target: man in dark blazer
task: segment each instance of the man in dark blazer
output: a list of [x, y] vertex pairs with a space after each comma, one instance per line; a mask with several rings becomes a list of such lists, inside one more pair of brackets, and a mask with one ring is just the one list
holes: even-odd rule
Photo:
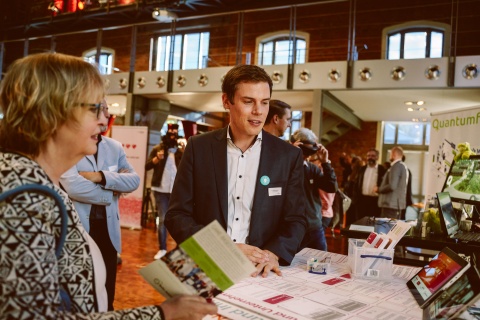
[[378, 189], [380, 186], [386, 170], [382, 165], [378, 164], [379, 154], [378, 150], [374, 149], [370, 149], [367, 153], [367, 164], [361, 167], [356, 185], [353, 201], [356, 201], [357, 209], [355, 220], [361, 219], [366, 216], [371, 216], [380, 217], [380, 209], [378, 205]]
[[190, 137], [177, 173], [165, 222], [168, 230], [177, 243], [181, 243], [213, 220], [218, 220], [230, 237], [254, 264], [258, 269], [252, 276], [262, 273], [266, 277], [271, 270], [280, 275], [279, 265], [290, 264], [304, 236], [306, 225], [303, 183], [303, 159], [301, 150], [262, 130], [267, 115], [273, 85], [269, 75], [260, 67], [252, 65], [240, 65], [231, 69], [226, 75], [222, 84], [222, 100], [224, 108], [230, 111], [230, 123], [226, 128]]

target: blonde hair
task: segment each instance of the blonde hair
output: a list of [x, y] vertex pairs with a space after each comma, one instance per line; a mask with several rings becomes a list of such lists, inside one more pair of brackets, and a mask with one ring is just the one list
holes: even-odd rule
[[[8, 150], [17, 151], [32, 156], [37, 156], [43, 146], [50, 137], [54, 136], [58, 128], [70, 119], [74, 120], [73, 109], [81, 103], [96, 103], [101, 101], [105, 94], [104, 82], [96, 67], [80, 58], [57, 53], [41, 53], [27, 56], [16, 61], [10, 66], [0, 88], [0, 106], [3, 111], [4, 117], [0, 124], [0, 146]], [[98, 97], [97, 101], [82, 101], [87, 93]]]

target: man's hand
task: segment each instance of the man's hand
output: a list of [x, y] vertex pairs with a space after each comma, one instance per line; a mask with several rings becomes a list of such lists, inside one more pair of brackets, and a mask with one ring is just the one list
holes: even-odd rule
[[318, 149], [317, 154], [321, 162], [324, 163], [328, 162], [328, 155], [329, 157], [328, 150], [321, 144], [317, 144]]
[[102, 180], [102, 176], [100, 172], [84, 171], [79, 171], [79, 175], [92, 182], [96, 183], [100, 183]]
[[259, 263], [255, 266], [257, 270], [250, 276], [255, 277], [261, 273], [262, 278], [263, 277], [267, 277], [270, 271], [274, 272], [279, 276], [283, 275], [282, 274], [279, 267], [278, 257], [275, 254], [268, 250], [263, 250], [263, 252], [267, 253], [269, 257], [269, 261], [264, 263]]
[[245, 244], [236, 244], [238, 248], [242, 251], [253, 264], [256, 265], [260, 263], [264, 263], [269, 262], [269, 257], [268, 253], [263, 250], [262, 250], [257, 247]]

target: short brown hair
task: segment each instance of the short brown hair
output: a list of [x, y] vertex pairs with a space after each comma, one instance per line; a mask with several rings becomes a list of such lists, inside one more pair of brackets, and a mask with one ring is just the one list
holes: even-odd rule
[[269, 112], [266, 119], [265, 123], [267, 124], [270, 123], [274, 115], [278, 115], [279, 118], [282, 118], [286, 113], [286, 109], [291, 109], [291, 106], [285, 102], [278, 100], [273, 99], [269, 101]]
[[222, 92], [226, 94], [229, 102], [233, 104], [235, 93], [239, 84], [245, 82], [250, 83], [267, 82], [269, 86], [270, 90], [270, 97], [272, 93], [273, 82], [270, 77], [263, 68], [259, 67], [255, 65], [237, 65], [228, 71], [222, 83]]
[[37, 156], [45, 142], [56, 133], [57, 129], [73, 116], [72, 109], [82, 102], [83, 97], [87, 92], [98, 96], [98, 102], [105, 96], [104, 82], [96, 67], [78, 57], [55, 53], [41, 53], [27, 56], [16, 61], [10, 66], [0, 88], [0, 106], [3, 111], [4, 117], [0, 124], [0, 146], [6, 149], [23, 153], [32, 156]]

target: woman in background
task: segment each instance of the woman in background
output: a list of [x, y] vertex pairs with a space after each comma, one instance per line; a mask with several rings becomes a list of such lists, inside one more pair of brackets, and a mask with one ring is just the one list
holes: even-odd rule
[[[0, 123], [0, 193], [27, 184], [41, 184], [53, 189], [62, 197], [68, 211], [68, 230], [61, 254], [58, 261], [54, 253], [60, 230], [61, 219], [59, 209], [51, 198], [32, 192], [25, 192], [6, 201], [0, 208], [0, 319], [53, 319], [68, 318], [91, 319], [107, 318], [160, 319], [200, 319], [207, 314], [216, 313], [216, 306], [197, 296], [180, 296], [167, 301], [160, 306], [149, 306], [117, 311], [101, 312], [106, 309], [105, 266], [97, 246], [83, 228], [72, 203], [59, 187], [59, 176], [85, 156], [96, 153], [98, 135], [107, 122], [101, 102], [105, 95], [103, 81], [95, 67], [79, 58], [60, 54], [43, 53], [25, 57], [13, 63], [2, 82], [0, 90], [0, 103], [4, 116]], [[60, 287], [66, 291], [71, 301], [71, 312], [60, 311]]]

